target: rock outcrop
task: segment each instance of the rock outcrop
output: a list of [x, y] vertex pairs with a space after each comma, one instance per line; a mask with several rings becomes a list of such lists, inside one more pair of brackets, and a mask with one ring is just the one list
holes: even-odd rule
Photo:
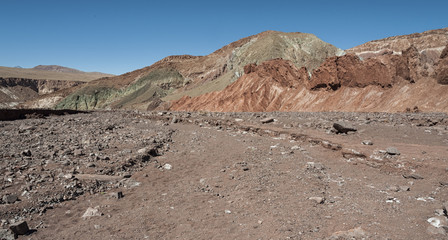
[[438, 61], [435, 73], [435, 77], [437, 80], [437, 81], [439, 84], [448, 85], [448, 43], [447, 45], [441, 53], [439, 61]]

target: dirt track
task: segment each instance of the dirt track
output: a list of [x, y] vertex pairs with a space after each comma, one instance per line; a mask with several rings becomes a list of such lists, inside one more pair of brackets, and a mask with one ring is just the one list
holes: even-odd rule
[[[426, 220], [434, 216], [444, 220], [443, 204], [448, 200], [447, 151], [448, 147], [446, 114], [313, 113], [180, 113], [94, 112], [94, 113], [0, 122], [2, 148], [1, 153], [2, 195], [16, 194], [20, 200], [7, 205], [2, 199], [0, 212], [3, 228], [7, 228], [13, 221], [26, 220], [34, 232], [19, 239], [351, 239], [443, 239], [446, 235], [444, 228], [431, 226]], [[332, 125], [336, 122], [356, 128], [358, 132], [346, 134], [334, 134]], [[101, 216], [82, 217], [89, 207], [98, 209]], [[276, 121], [264, 124], [260, 120], [272, 116]], [[124, 197], [119, 199], [110, 194], [123, 192]], [[392, 156], [392, 151], [394, 146], [401, 154]], [[362, 145], [366, 139], [374, 145]]]

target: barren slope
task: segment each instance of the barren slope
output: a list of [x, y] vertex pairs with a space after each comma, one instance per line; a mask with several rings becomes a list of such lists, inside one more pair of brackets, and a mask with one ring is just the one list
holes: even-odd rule
[[192, 96], [197, 96], [201, 94], [224, 89], [228, 85], [238, 79], [243, 73], [243, 66], [252, 63], [257, 63], [276, 58], [281, 58], [289, 60], [298, 67], [305, 66], [311, 70], [319, 66], [327, 57], [345, 54], [342, 50], [322, 41], [312, 34], [300, 33], [287, 33], [268, 31], [236, 41], [206, 56], [174, 56], [168, 57], [148, 67], [116, 77], [92, 82], [69, 96], [57, 105], [58, 108], [86, 109], [105, 108], [132, 108], [145, 109], [155, 107], [163, 101], [175, 100], [185, 95]]

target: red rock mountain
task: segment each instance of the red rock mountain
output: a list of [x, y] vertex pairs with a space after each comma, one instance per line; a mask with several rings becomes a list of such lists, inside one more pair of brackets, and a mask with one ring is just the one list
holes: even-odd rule
[[381, 111], [394, 112], [417, 108], [423, 111], [433, 111], [448, 112], [448, 87], [440, 84], [448, 84], [447, 55], [448, 29], [441, 29], [418, 34], [396, 37], [375, 41], [347, 50], [347, 55], [330, 57], [318, 68], [312, 71], [311, 76], [307, 75], [308, 70], [304, 68], [299, 69], [292, 66], [290, 62], [279, 59], [262, 63], [258, 66], [250, 65], [246, 67], [245, 75], [223, 90], [196, 97], [185, 97], [172, 103], [170, 110], [203, 111]]

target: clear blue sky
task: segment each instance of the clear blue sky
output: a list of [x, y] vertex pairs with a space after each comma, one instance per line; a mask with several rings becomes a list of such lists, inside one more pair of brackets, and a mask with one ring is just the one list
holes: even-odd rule
[[0, 66], [20, 66], [28, 68], [41, 64], [55, 64], [79, 69], [85, 71], [98, 71], [116, 74], [120, 74], [147, 66], [169, 55], [185, 54], [198, 55], [206, 55], [238, 39], [267, 30], [313, 33], [323, 40], [343, 49], [351, 48], [371, 40], [441, 28], [448, 27], [448, 0], [368, 1], [361, 0], [351, 1], [328, 1], [318, 0], [298, 1], [271, 0], [247, 1], [242, 0], [212, 1], [174, 1], [106, 0], [102, 1], [28, 0], [0, 0]]

